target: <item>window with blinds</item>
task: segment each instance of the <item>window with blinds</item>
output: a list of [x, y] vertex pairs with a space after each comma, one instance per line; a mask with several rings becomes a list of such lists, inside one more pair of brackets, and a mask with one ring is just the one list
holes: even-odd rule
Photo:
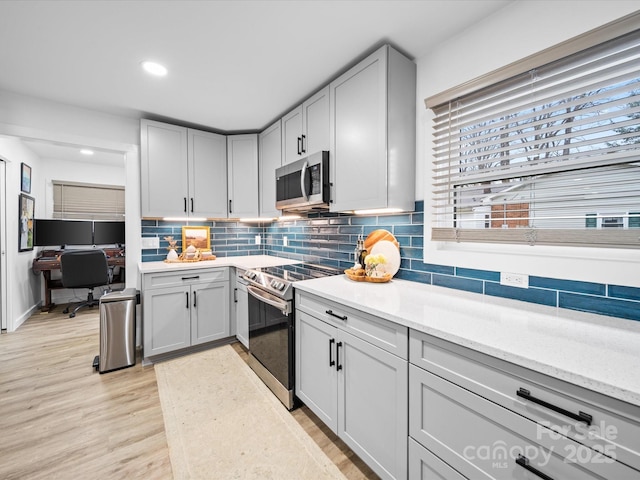
[[432, 240], [443, 241], [592, 246], [640, 248], [640, 68], [640, 30], [631, 33], [545, 65], [434, 107], [433, 221]]
[[123, 220], [125, 212], [124, 186], [120, 186], [57, 181], [53, 180], [53, 189], [54, 204], [53, 209], [53, 218], [60, 219], [110, 220]]

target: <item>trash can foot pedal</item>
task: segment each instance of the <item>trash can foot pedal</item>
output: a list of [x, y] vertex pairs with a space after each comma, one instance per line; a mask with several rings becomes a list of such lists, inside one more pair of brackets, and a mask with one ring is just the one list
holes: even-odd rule
[[94, 357], [93, 364], [92, 363], [93, 368], [97, 371], [99, 368], [99, 355], [98, 355]]

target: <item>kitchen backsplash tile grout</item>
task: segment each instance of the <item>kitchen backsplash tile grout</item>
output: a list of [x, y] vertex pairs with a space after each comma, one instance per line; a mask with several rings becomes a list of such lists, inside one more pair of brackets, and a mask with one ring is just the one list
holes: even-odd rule
[[[632, 320], [640, 320], [640, 288], [531, 276], [528, 289], [500, 285], [500, 272], [423, 263], [423, 235], [424, 209], [422, 201], [418, 201], [414, 212], [381, 216], [359, 216], [343, 214], [322, 213], [310, 214], [308, 218], [269, 223], [251, 224], [234, 221], [218, 221], [200, 222], [196, 224], [211, 227], [211, 248], [217, 256], [230, 256], [267, 254], [345, 269], [353, 265], [353, 253], [359, 233], [366, 235], [377, 229], [385, 229], [393, 233], [400, 243], [401, 265], [396, 277], [401, 279], [546, 305], [614, 316]], [[183, 223], [154, 220], [142, 220], [142, 237], [160, 237], [160, 249], [142, 249], [142, 262], [159, 261], [165, 258], [168, 244], [163, 237], [171, 235], [177, 240], [180, 249]], [[255, 235], [261, 235], [261, 245], [255, 245]], [[289, 245], [283, 244], [285, 235]]]

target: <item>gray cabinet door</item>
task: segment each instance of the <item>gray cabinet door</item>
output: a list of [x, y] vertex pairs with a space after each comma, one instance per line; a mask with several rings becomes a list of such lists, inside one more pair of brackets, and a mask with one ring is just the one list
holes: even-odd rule
[[302, 106], [298, 106], [282, 118], [282, 164], [285, 165], [301, 158], [302, 158], [301, 142], [302, 128]]
[[[331, 83], [331, 142], [332, 150], [330, 174], [334, 185], [332, 211], [340, 211], [358, 209], [379, 208], [387, 206], [387, 130], [386, 100], [387, 96], [387, 57], [385, 49], [376, 52]], [[366, 186], [366, 188], [354, 188], [354, 184]]]
[[191, 291], [190, 307], [191, 313], [191, 344], [195, 345], [227, 337], [230, 335], [229, 309], [229, 287], [228, 282], [215, 282], [207, 284], [199, 284], [192, 286]]
[[191, 329], [190, 322], [190, 287], [168, 287], [149, 290], [145, 291], [143, 299], [144, 317], [143, 323], [144, 341], [144, 356], [147, 357], [180, 349], [189, 346], [191, 341], [190, 334]]
[[275, 208], [276, 200], [276, 189], [275, 170], [282, 165], [282, 156], [281, 121], [279, 120], [259, 135], [259, 154], [260, 200], [260, 217], [277, 217], [281, 215], [280, 211]]
[[330, 151], [330, 108], [329, 104], [330, 90], [328, 85], [304, 102], [302, 106], [303, 121], [302, 138], [302, 156], [306, 156], [323, 150]]
[[337, 432], [337, 392], [336, 345], [338, 332], [336, 328], [297, 309], [296, 314], [296, 328], [295, 332], [296, 340], [296, 377], [295, 382], [296, 394], [333, 432]]
[[248, 293], [246, 289], [246, 286], [238, 284], [236, 292], [236, 335], [239, 341], [247, 348], [249, 348], [249, 323], [248, 300]]
[[226, 218], [228, 213], [227, 200], [227, 169], [226, 136], [213, 133], [189, 129], [188, 131], [189, 191], [188, 216], [211, 218]]
[[244, 135], [232, 135], [227, 137], [228, 175], [229, 201], [230, 211], [228, 216], [232, 218], [246, 217], [255, 218], [259, 216], [258, 180], [258, 139], [257, 134], [248, 134]]
[[407, 479], [408, 395], [408, 362], [373, 345], [345, 332], [339, 331], [338, 345], [342, 344], [337, 353], [339, 365], [342, 367], [338, 376], [338, 434], [381, 478], [396, 479]]
[[144, 217], [186, 216], [188, 199], [187, 136], [187, 128], [142, 119], [141, 124], [141, 212]]

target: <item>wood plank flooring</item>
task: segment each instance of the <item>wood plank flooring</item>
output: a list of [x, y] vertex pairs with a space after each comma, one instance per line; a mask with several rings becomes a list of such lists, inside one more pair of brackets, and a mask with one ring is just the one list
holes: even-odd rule
[[[142, 367], [139, 362], [133, 367], [101, 375], [92, 368], [92, 360], [99, 351], [98, 308], [80, 310], [74, 320], [61, 313], [64, 306], [57, 306], [53, 312], [34, 315], [14, 333], [0, 335], [0, 476], [3, 480], [59, 479], [122, 479], [169, 480], [173, 478], [155, 376], [154, 367]], [[291, 414], [349, 480], [374, 479], [378, 477], [304, 405]], [[246, 353], [240, 344], [233, 344], [240, 357], [246, 360]]]

